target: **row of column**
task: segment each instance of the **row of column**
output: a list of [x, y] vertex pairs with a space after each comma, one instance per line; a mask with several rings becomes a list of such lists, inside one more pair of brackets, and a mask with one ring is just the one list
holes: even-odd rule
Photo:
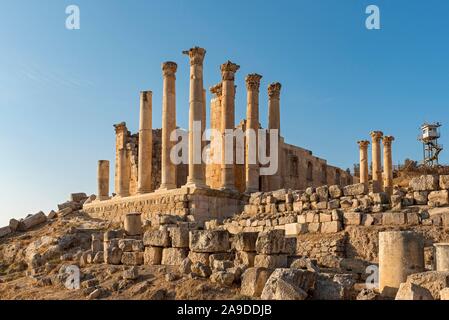
[[[394, 140], [394, 136], [383, 136], [383, 132], [379, 131], [374, 131], [370, 133], [372, 140], [372, 172], [373, 192], [377, 192], [384, 191], [391, 194], [393, 190], [393, 174], [392, 151], [391, 147]], [[358, 141], [360, 157], [360, 182], [368, 185], [369, 181], [368, 154], [368, 147], [370, 142], [366, 140]], [[383, 146], [383, 160], [384, 164], [383, 169], [383, 180], [382, 176], [381, 149], [380, 145], [382, 139]]]
[[[206, 117], [206, 109], [205, 92], [203, 82], [203, 65], [206, 49], [195, 47], [182, 53], [188, 55], [190, 64], [189, 123], [189, 173], [186, 186], [190, 187], [207, 188], [206, 182], [205, 165], [202, 159], [202, 154], [205, 144], [201, 138], [205, 129]], [[170, 158], [170, 152], [174, 143], [170, 139], [170, 133], [176, 129], [176, 78], [177, 64], [173, 62], [164, 62], [162, 66], [163, 79], [162, 134], [161, 191], [176, 188], [176, 169]], [[142, 91], [140, 97], [139, 148], [137, 189], [139, 194], [148, 193], [152, 191], [152, 91]], [[235, 130], [235, 74], [241, 68], [230, 60], [220, 66], [222, 82], [217, 86], [211, 88], [211, 92], [219, 96], [221, 115], [221, 131], [228, 129]], [[117, 175], [117, 194], [122, 197], [129, 196], [129, 175], [127, 171], [126, 138], [127, 132], [126, 127], [124, 123], [116, 125], [117, 153], [116, 165]], [[257, 74], [251, 74], [246, 77], [247, 95], [247, 129], [259, 130], [259, 89], [262, 76]], [[280, 96], [281, 84], [275, 83], [268, 86], [269, 104], [269, 129], [280, 129]], [[225, 139], [222, 139], [221, 189], [235, 190], [234, 164], [226, 164], [224, 148]], [[109, 195], [109, 162], [101, 159], [98, 166], [98, 193], [101, 199], [107, 199]], [[246, 160], [246, 191], [251, 192], [259, 191], [259, 166]], [[273, 178], [273, 188], [280, 188], [280, 177], [278, 173]], [[246, 150], [251, 143], [257, 145], [257, 135], [249, 138], [246, 142]], [[201, 120], [201, 128], [195, 127]]]

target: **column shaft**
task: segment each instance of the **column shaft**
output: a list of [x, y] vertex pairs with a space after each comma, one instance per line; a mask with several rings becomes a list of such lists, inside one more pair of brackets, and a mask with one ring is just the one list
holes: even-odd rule
[[373, 192], [377, 193], [381, 191], [382, 187], [382, 172], [381, 153], [381, 149], [380, 142], [384, 134], [380, 131], [374, 131], [370, 133], [372, 140], [372, 172], [373, 188]]
[[360, 160], [360, 183], [364, 183], [368, 186], [369, 179], [368, 164], [368, 149], [369, 141], [360, 141], [358, 142], [359, 146]]
[[392, 150], [392, 142], [394, 141], [394, 137], [390, 136], [386, 136], [383, 138], [384, 154], [384, 191], [390, 194], [391, 195], [393, 191], [393, 173]]
[[177, 64], [173, 62], [166, 62], [162, 65], [163, 75], [163, 91], [162, 114], [162, 142], [161, 177], [161, 184], [160, 189], [167, 190], [176, 188], [176, 169], [175, 165], [170, 158], [170, 154], [171, 150], [174, 145], [174, 142], [170, 141], [170, 135], [176, 128], [176, 78], [175, 74], [177, 70]]
[[110, 165], [109, 161], [105, 160], [99, 160], [98, 163], [98, 200], [101, 200], [100, 201], [109, 199], [109, 183]]
[[114, 125], [116, 133], [116, 170], [115, 189], [117, 194], [121, 197], [125, 197], [129, 196], [130, 172], [130, 167], [127, 162], [127, 157], [126, 144], [128, 136], [128, 131], [126, 127], [126, 123], [123, 122], [119, 124]]
[[143, 91], [140, 96], [140, 113], [139, 136], [138, 170], [138, 193], [140, 194], [152, 192], [152, 91]]
[[273, 83], [269, 85], [268, 90], [269, 101], [268, 104], [268, 130], [277, 129], [278, 131], [277, 145], [278, 151], [278, 160], [277, 158], [278, 165], [278, 169], [276, 173], [268, 178], [269, 184], [269, 190], [277, 190], [281, 188], [281, 152], [280, 129], [280, 99], [281, 83]]

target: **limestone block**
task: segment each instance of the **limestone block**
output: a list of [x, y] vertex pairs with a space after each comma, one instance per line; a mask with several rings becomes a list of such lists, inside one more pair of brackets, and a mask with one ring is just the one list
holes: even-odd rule
[[162, 254], [163, 248], [161, 247], [145, 247], [144, 258], [144, 264], [147, 265], [160, 265], [162, 260]]
[[419, 221], [420, 222], [418, 213], [414, 212], [407, 212], [406, 214], [407, 224], [410, 225], [419, 225]]
[[395, 298], [395, 300], [433, 300], [432, 296], [428, 290], [417, 285], [412, 283], [405, 282], [405, 283], [400, 284], [400, 286]]
[[388, 194], [384, 192], [379, 192], [381, 193], [373, 193], [372, 195], [372, 199], [374, 204], [388, 204], [389, 202], [389, 196]]
[[241, 251], [237, 251], [236, 253], [235, 260], [235, 264], [238, 265], [244, 265], [248, 267], [253, 267], [254, 265], [254, 261], [256, 254], [255, 252], [249, 252]]
[[10, 227], [8, 226], [0, 228], [0, 238], [8, 235], [12, 233], [12, 231]]
[[92, 234], [91, 251], [94, 253], [92, 254], [96, 254], [98, 252], [103, 250], [103, 241], [98, 238], [97, 236], [93, 235]]
[[260, 232], [257, 239], [256, 244], [256, 251], [261, 254], [276, 254], [280, 253], [284, 246], [285, 230], [273, 230], [269, 231]]
[[100, 264], [104, 262], [104, 252], [102, 251], [98, 251], [94, 256], [93, 261], [92, 259], [92, 263], [96, 264]]
[[191, 273], [191, 269], [192, 263], [190, 259], [189, 258], [185, 258], [182, 262], [180, 266], [179, 267], [179, 273], [183, 274], [187, 274]]
[[297, 216], [297, 223], [304, 224], [306, 223], [306, 214], [301, 214]]
[[281, 189], [272, 192], [272, 197], [276, 202], [285, 201], [285, 197], [288, 192], [288, 190], [286, 189]]
[[328, 209], [331, 210], [340, 208], [340, 200], [336, 199], [334, 199], [328, 202]]
[[311, 233], [319, 233], [321, 229], [321, 223], [317, 222], [313, 223], [309, 223], [308, 226], [308, 232]]
[[293, 211], [297, 212], [301, 212], [302, 211], [303, 203], [301, 201], [297, 201], [293, 203]]
[[224, 271], [216, 271], [218, 272], [213, 272], [210, 277], [211, 282], [213, 283], [217, 283], [224, 286], [231, 286], [234, 281], [235, 278], [233, 273], [228, 272]]
[[208, 253], [203, 253], [190, 251], [188, 255], [188, 257], [191, 261], [193, 263], [203, 263], [201, 264], [209, 265], [209, 258], [210, 254]]
[[325, 222], [321, 224], [321, 233], [336, 233], [341, 231], [342, 230], [342, 226], [340, 221], [333, 221], [331, 222]]
[[329, 190], [328, 186], [323, 186], [316, 188], [316, 194], [318, 195], [320, 203], [321, 202], [327, 202], [329, 198]]
[[239, 251], [254, 252], [256, 251], [256, 243], [258, 235], [258, 233], [256, 232], [244, 232], [235, 235], [233, 244], [235, 249]]
[[313, 300], [341, 300], [350, 299], [350, 294], [353, 288], [355, 282], [351, 274], [341, 274], [333, 275], [325, 273], [320, 273], [322, 274], [318, 274], [315, 283], [315, 289], [313, 295]]
[[340, 198], [343, 194], [343, 192], [340, 186], [336, 185], [331, 185], [333, 186], [329, 186], [329, 194], [332, 199], [336, 199]]
[[308, 232], [307, 224], [305, 223], [292, 223], [290, 224], [286, 224], [285, 227], [285, 235], [288, 236], [295, 236], [299, 234], [304, 234]]
[[292, 268], [306, 270], [313, 272], [320, 272], [319, 268], [318, 268], [312, 260], [306, 257], [303, 257], [296, 259], [290, 264], [290, 268]]
[[340, 200], [340, 207], [343, 209], [348, 209], [352, 207], [353, 205], [353, 199], [348, 197], [342, 197]]
[[318, 194], [314, 193], [311, 195], [310, 196], [310, 202], [317, 202], [319, 201], [319, 197]]
[[122, 264], [126, 265], [130, 265], [134, 266], [139, 265], [143, 265], [144, 261], [144, 253], [142, 252], [123, 252], [121, 259]]
[[52, 220], [57, 218], [58, 214], [53, 210], [51, 210], [47, 216], [47, 219]]
[[344, 187], [343, 189], [345, 197], [346, 196], [352, 196], [363, 195], [368, 193], [367, 186], [363, 183], [359, 183], [357, 184], [349, 185]]
[[330, 213], [321, 213], [320, 212], [319, 217], [320, 215], [319, 222], [331, 222], [332, 220], [332, 214]]
[[375, 221], [374, 218], [372, 214], [363, 214], [362, 216], [362, 220], [361, 224], [364, 226], [369, 226], [373, 225]]
[[254, 267], [252, 268], [248, 268], [242, 275], [241, 285], [241, 289], [240, 293], [244, 296], [255, 297], [260, 297], [264, 288], [265, 284], [273, 271], [265, 268], [260, 268]]
[[270, 276], [265, 285], [261, 295], [261, 299], [266, 300], [302, 300], [306, 299], [308, 290], [314, 287], [316, 276], [314, 272], [298, 269], [278, 268]]
[[406, 216], [404, 212], [386, 212], [383, 214], [382, 223], [384, 225], [405, 225], [406, 223]]
[[272, 269], [280, 268], [284, 268], [288, 267], [288, 262], [287, 255], [283, 254], [267, 255], [263, 254], [259, 254], [255, 256], [254, 265], [256, 267], [260, 267]]
[[70, 201], [75, 202], [81, 202], [85, 201], [88, 197], [87, 197], [86, 193], [71, 193], [70, 197]]
[[286, 237], [284, 240], [284, 246], [282, 250], [281, 249], [281, 253], [286, 254], [290, 256], [292, 256], [296, 254], [297, 240], [296, 236], [294, 237]]
[[179, 248], [188, 248], [189, 246], [189, 229], [186, 227], [177, 227], [175, 228], [171, 228], [169, 231], [172, 247]]
[[449, 288], [446, 288], [442, 290], [440, 292], [440, 300], [449, 300]]
[[208, 253], [219, 252], [224, 252], [229, 250], [230, 248], [229, 233], [225, 230], [213, 230], [215, 231], [207, 230], [194, 230], [190, 231], [189, 238], [189, 247], [191, 251], [198, 252]]
[[342, 211], [334, 209], [331, 213], [332, 217], [332, 221], [342, 221], [342, 215], [343, 217]]
[[416, 191], [413, 193], [413, 197], [417, 205], [427, 205], [429, 192], [427, 191]]
[[15, 231], [19, 228], [20, 222], [18, 220], [14, 219], [10, 219], [9, 224], [10, 229], [11, 227], [11, 231]]
[[124, 222], [124, 227], [126, 234], [132, 236], [141, 235], [142, 233], [142, 227], [141, 214], [139, 213], [128, 213], [125, 215]]
[[429, 191], [438, 190], [439, 184], [439, 177], [436, 175], [423, 175], [421, 176], [412, 178], [409, 183], [409, 187], [414, 191]]
[[319, 210], [326, 210], [328, 207], [328, 202], [324, 201], [323, 201], [316, 203], [316, 209]]
[[118, 247], [114, 247], [113, 249], [107, 250], [104, 251], [104, 260], [106, 264], [108, 264], [117, 265], [121, 263], [122, 256], [122, 252]]
[[216, 261], [215, 259], [211, 265], [213, 270], [216, 271], [225, 271], [230, 268], [234, 267], [234, 262], [229, 260], [219, 260], [217, 259]]
[[204, 264], [197, 262], [198, 263], [193, 263], [191, 267], [192, 273], [200, 277], [205, 278], [209, 278], [212, 273], [212, 271], [210, 267]]
[[171, 247], [171, 241], [169, 232], [165, 229], [161, 230], [154, 230], [145, 232], [145, 233], [143, 237], [143, 241], [145, 246], [167, 247]]
[[44, 223], [48, 220], [45, 214], [41, 211], [42, 212], [37, 213], [26, 218], [20, 222], [19, 229], [21, 231], [26, 231], [32, 228], [37, 225]]
[[59, 211], [64, 210], [64, 209], [70, 207], [73, 211], [78, 210], [82, 207], [81, 206], [79, 203], [72, 201], [67, 201], [67, 202], [60, 204], [57, 205]]
[[175, 266], [179, 266], [181, 265], [183, 260], [187, 257], [188, 253], [188, 249], [182, 248], [164, 248], [162, 252], [162, 259], [161, 264], [164, 265]]
[[436, 207], [444, 206], [449, 204], [449, 191], [447, 190], [442, 190], [440, 191], [434, 191], [430, 192], [428, 196], [428, 200], [429, 206]]
[[440, 300], [440, 291], [445, 288], [449, 287], [449, 272], [437, 271], [429, 271], [427, 272], [417, 273], [409, 275], [406, 282], [417, 285], [428, 290], [432, 296], [436, 300]]
[[307, 212], [306, 215], [306, 221], [304, 222], [309, 223], [319, 222], [319, 214], [312, 212]]
[[449, 188], [449, 175], [440, 175], [439, 178], [439, 185], [440, 189], [443, 189], [448, 190]]
[[218, 253], [210, 254], [209, 257], [209, 263], [208, 265], [212, 267], [214, 266], [214, 262], [219, 260], [223, 261], [224, 260], [233, 260], [234, 258], [233, 254], [228, 252], [223, 252], [225, 253]]
[[361, 214], [357, 212], [344, 212], [343, 215], [343, 221], [344, 225], [360, 225], [361, 223]]

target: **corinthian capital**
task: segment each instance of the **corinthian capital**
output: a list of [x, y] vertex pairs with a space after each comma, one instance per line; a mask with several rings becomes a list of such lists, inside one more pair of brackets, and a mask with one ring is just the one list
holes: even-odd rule
[[373, 142], [378, 142], [381, 138], [382, 140], [383, 134], [383, 132], [381, 131], [372, 131], [370, 134], [371, 137]]
[[359, 141], [357, 142], [360, 148], [362, 149], [366, 149], [370, 143], [370, 142], [366, 140], [361, 140], [363, 141]]
[[235, 78], [235, 73], [239, 70], [240, 66], [228, 60], [226, 63], [222, 64], [220, 68], [221, 70], [222, 76], [222, 80], [226, 80], [233, 81]]
[[163, 75], [164, 77], [173, 76], [174, 76], [177, 70], [177, 65], [176, 63], [171, 61], [167, 61], [167, 62], [162, 63], [162, 67]]
[[391, 146], [392, 142], [396, 139], [392, 136], [384, 136], [383, 139], [383, 145], [388, 147]]
[[152, 93], [152, 91], [142, 91], [140, 92], [141, 98], [143, 101], [147, 101], [151, 99]]
[[275, 98], [279, 99], [280, 97], [280, 93], [282, 85], [278, 82], [274, 83], [271, 83], [268, 87], [268, 94], [270, 98]]
[[221, 82], [211, 87], [210, 90], [211, 93], [216, 95], [217, 97], [221, 97], [222, 95], [222, 84]]
[[250, 74], [245, 78], [246, 82], [247, 90], [255, 91], [259, 91], [260, 85], [260, 81], [262, 77], [261, 75], [257, 74]]
[[124, 122], [120, 122], [122, 123], [114, 124], [114, 126], [116, 133], [123, 132], [127, 131], [126, 123]]
[[190, 60], [190, 64], [193, 65], [202, 65], [203, 63], [206, 52], [207, 51], [203, 48], [198, 47], [194, 47], [186, 51], [183, 51], [183, 54], [188, 55]]

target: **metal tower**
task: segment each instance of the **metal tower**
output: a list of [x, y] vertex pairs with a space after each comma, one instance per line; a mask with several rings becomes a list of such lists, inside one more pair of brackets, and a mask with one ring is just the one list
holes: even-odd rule
[[438, 166], [438, 159], [439, 155], [443, 149], [442, 145], [438, 144], [438, 139], [440, 138], [440, 134], [439, 127], [441, 127], [441, 123], [437, 122], [432, 124], [424, 123], [421, 127], [421, 134], [417, 139], [423, 143], [423, 165], [429, 167], [433, 167]]

